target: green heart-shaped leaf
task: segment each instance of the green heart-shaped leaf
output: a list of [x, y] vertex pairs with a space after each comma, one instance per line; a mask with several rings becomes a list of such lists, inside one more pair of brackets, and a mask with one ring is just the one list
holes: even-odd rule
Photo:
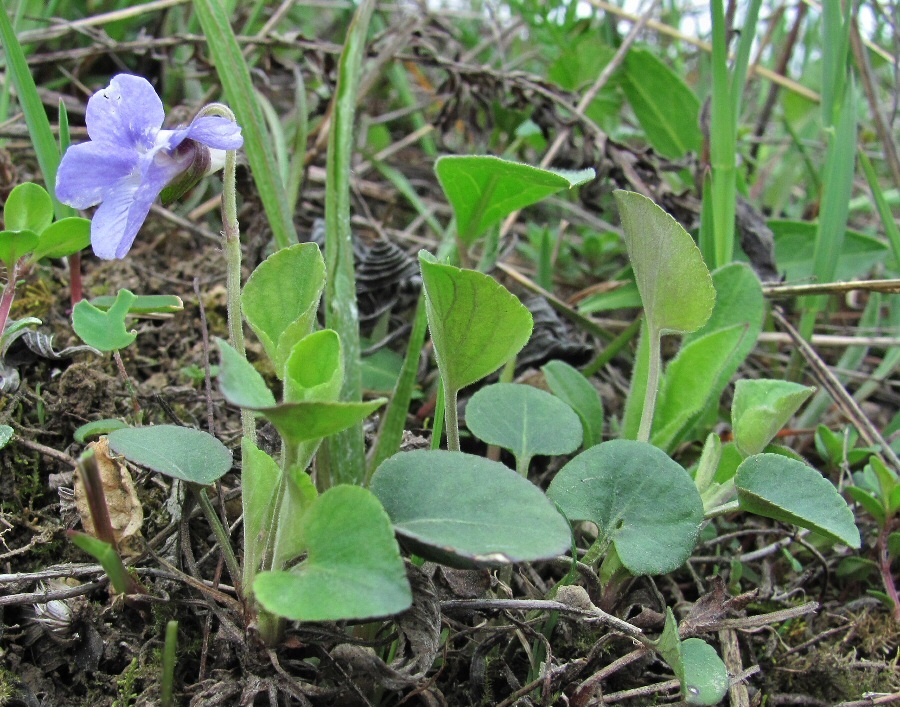
[[338, 401], [343, 380], [343, 369], [340, 340], [336, 332], [327, 328], [308, 335], [295, 344], [285, 364], [285, 375], [284, 398], [285, 402], [296, 402], [305, 400]]
[[256, 577], [253, 587], [255, 597], [266, 610], [292, 620], [307, 621], [334, 621], [346, 619], [362, 619], [395, 614], [406, 610], [411, 604], [412, 598], [404, 567], [388, 516], [372, 493], [360, 487], [341, 485], [328, 490], [314, 501], [304, 515], [302, 543], [308, 554], [303, 563], [289, 571], [263, 572]]
[[[347, 403], [324, 400], [303, 400], [278, 404], [262, 377], [250, 363], [225, 341], [216, 339], [221, 356], [219, 384], [224, 396], [231, 404], [260, 412], [275, 425], [282, 437], [295, 444], [317, 440], [348, 428], [365, 418], [384, 404], [386, 400], [382, 398], [364, 402]], [[321, 341], [327, 341], [327, 337], [322, 337]]]
[[177, 479], [208, 486], [229, 471], [233, 462], [231, 452], [216, 438], [201, 430], [173, 425], [157, 425], [144, 427], [126, 428], [113, 431], [108, 436], [110, 448], [130, 461]]
[[686, 333], [696, 330], [708, 320], [712, 312], [716, 295], [710, 274], [693, 239], [678, 222], [651, 200], [637, 193], [617, 190], [614, 194], [619, 207], [627, 250], [650, 329], [658, 333]]
[[860, 548], [861, 539], [852, 511], [833, 485], [817, 471], [800, 461], [777, 454], [766, 453], [751, 456], [739, 466], [734, 479], [741, 508], [755, 514], [807, 528], [854, 548]]
[[691, 477], [680, 465], [659, 449], [647, 443], [628, 440], [612, 440], [597, 445], [581, 453], [562, 468], [551, 483], [547, 495], [556, 502], [570, 521], [588, 520], [597, 525], [600, 535], [612, 541], [623, 565], [637, 575], [663, 574], [675, 570], [685, 562], [694, 548], [704, 515], [703, 504]]
[[281, 378], [284, 365], [295, 343], [311, 332], [325, 281], [325, 263], [316, 243], [301, 243], [279, 250], [260, 264], [249, 277], [242, 292], [242, 306], [244, 316], [275, 365], [276, 372]]
[[535, 203], [559, 191], [582, 184], [594, 178], [595, 174], [593, 168], [577, 171], [549, 170], [509, 161], [493, 156], [443, 156], [435, 162], [435, 171], [446, 197], [454, 210], [459, 238], [466, 244], [470, 244], [491, 227], [513, 212]]
[[125, 319], [136, 296], [125, 288], [118, 292], [115, 302], [106, 312], [83, 300], [79, 301], [73, 309], [72, 322], [74, 331], [86, 344], [102, 351], [110, 351], [122, 349], [131, 344], [136, 338], [136, 330], [128, 331], [125, 327]]
[[557, 455], [570, 453], [579, 447], [583, 440], [583, 432], [579, 418], [567, 404], [549, 393], [531, 386], [508, 383], [498, 383], [483, 388], [475, 393], [466, 405], [466, 425], [475, 436], [489, 444], [496, 445], [511, 451], [516, 457], [520, 473], [527, 473], [528, 462], [535, 455]]
[[422, 557], [457, 567], [495, 566], [515, 562], [552, 558], [566, 551], [570, 544], [570, 531], [566, 521], [538, 488], [499, 462], [468, 454], [438, 450], [419, 450], [398, 453], [382, 463], [372, 478], [371, 489], [385, 507], [396, 531], [413, 552]]
[[456, 391], [492, 373], [514, 356], [524, 346], [531, 334], [533, 320], [530, 312], [519, 300], [494, 279], [482, 273], [437, 263], [430, 254], [421, 250], [419, 258], [426, 296], [427, 317], [438, 364], [446, 391]]
[[785, 381], [762, 379], [742, 379], [737, 381], [732, 406], [732, 423], [735, 442], [740, 451], [747, 456], [762, 452], [777, 433], [790, 419], [805, 401], [815, 392], [815, 388]]
[[17, 186], [10, 192], [3, 209], [5, 228], [11, 231], [31, 231], [38, 236], [51, 224], [53, 217], [53, 206], [51, 198], [45, 189], [39, 185], [31, 182], [25, 182]]

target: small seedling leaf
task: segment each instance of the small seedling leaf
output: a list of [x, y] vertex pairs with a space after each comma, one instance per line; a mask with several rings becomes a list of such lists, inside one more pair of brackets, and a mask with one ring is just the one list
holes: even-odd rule
[[614, 193], [619, 207], [627, 250], [648, 322], [652, 331], [684, 333], [695, 331], [708, 320], [712, 312], [716, 294], [710, 274], [694, 241], [679, 223], [650, 199], [634, 192], [616, 190]]
[[25, 182], [15, 187], [9, 194], [3, 210], [5, 228], [11, 231], [31, 231], [38, 236], [51, 224], [53, 217], [53, 205], [50, 196], [44, 188], [37, 184], [30, 182]]
[[459, 237], [468, 246], [491, 227], [513, 212], [535, 203], [563, 189], [575, 187], [593, 179], [595, 175], [593, 168], [576, 171], [549, 170], [509, 161], [493, 156], [443, 156], [435, 162], [435, 171], [446, 197], [454, 211]]
[[134, 463], [174, 478], [202, 485], [211, 484], [230, 470], [233, 462], [231, 453], [219, 440], [207, 433], [197, 429], [172, 425], [151, 426], [120, 429], [109, 433], [109, 445], [112, 450]]
[[517, 298], [490, 276], [477, 272], [435, 262], [430, 254], [421, 250], [419, 257], [426, 295], [427, 317], [438, 364], [446, 390], [456, 391], [492, 373], [518, 353], [531, 335], [533, 320], [530, 312]]
[[569, 364], [559, 360], [552, 360], [541, 368], [551, 392], [569, 405], [577, 414], [581, 422], [583, 430], [583, 444], [586, 449], [602, 441], [604, 414], [602, 401], [597, 390], [583, 374]]
[[131, 344], [136, 338], [136, 330], [128, 331], [125, 326], [125, 321], [129, 308], [137, 297], [126, 289], [121, 289], [118, 294], [114, 303], [106, 312], [83, 300], [76, 304], [72, 316], [73, 327], [76, 333], [86, 344], [102, 351], [110, 351], [122, 349]]
[[743, 510], [809, 529], [854, 548], [860, 548], [860, 534], [855, 524], [853, 512], [832, 484], [817, 471], [800, 461], [777, 454], [766, 453], [751, 456], [740, 465], [735, 476], [738, 499]]
[[762, 452], [780, 430], [808, 398], [815, 392], [815, 388], [787, 381], [760, 379], [742, 379], [737, 381], [732, 406], [732, 423], [735, 442], [740, 451], [748, 456]]
[[138, 585], [129, 575], [121, 558], [111, 544], [79, 531], [69, 530], [66, 535], [79, 548], [93, 557], [100, 563], [108, 577], [115, 591], [120, 594], [134, 593]]
[[242, 304], [244, 317], [262, 343], [279, 376], [294, 344], [311, 332], [315, 319], [319, 301], [325, 282], [325, 263], [316, 243], [302, 243], [283, 248], [270, 256], [257, 267], [248, 279], [242, 293]]
[[[184, 305], [180, 297], [173, 295], [137, 295], [128, 308], [128, 313], [132, 315], [171, 314], [183, 311]], [[99, 296], [91, 299], [91, 303], [99, 309], [107, 311], [114, 305], [116, 298], [112, 296]]]
[[556, 455], [567, 454], [578, 448], [583, 440], [583, 431], [578, 416], [566, 403], [549, 393], [531, 386], [511, 383], [499, 383], [482, 388], [473, 395], [466, 406], [466, 425], [475, 436], [489, 444], [496, 445], [511, 451], [518, 460], [529, 459], [536, 455]]
[[7, 270], [11, 270], [12, 266], [23, 256], [33, 251], [39, 240], [37, 234], [30, 230], [21, 230], [17, 231], [9, 230], [0, 231], [0, 259], [6, 266]]
[[74, 440], [80, 444], [85, 444], [92, 438], [107, 434], [115, 430], [125, 428], [129, 426], [121, 420], [117, 419], [102, 419], [87, 423], [77, 428], [73, 434]]
[[411, 604], [412, 598], [403, 563], [388, 516], [372, 493], [360, 487], [340, 485], [328, 490], [314, 501], [303, 517], [303, 543], [309, 555], [299, 566], [288, 571], [263, 572], [256, 577], [253, 587], [255, 597], [266, 610], [291, 620], [308, 621], [334, 621], [346, 619], [364, 619], [395, 614], [406, 610]]
[[628, 440], [612, 440], [597, 445], [581, 453], [560, 470], [549, 487], [547, 495], [557, 503], [570, 522], [584, 520], [596, 523], [601, 536], [611, 540], [624, 566], [636, 575], [662, 574], [675, 570], [685, 562], [694, 548], [703, 518], [703, 503], [690, 475], [676, 462], [659, 449], [647, 443]]
[[45, 258], [59, 258], [68, 256], [81, 251], [90, 244], [90, 229], [91, 221], [85, 218], [77, 217], [68, 217], [55, 222], [50, 225], [40, 234], [38, 242], [32, 253], [32, 259], [36, 261]]
[[419, 450], [398, 453], [383, 462], [373, 476], [370, 488], [384, 505], [398, 534], [406, 545], [419, 556], [456, 567], [465, 568], [492, 566], [550, 558], [566, 551], [570, 544], [570, 530], [564, 518], [537, 487], [501, 463], [463, 453], [438, 450]]
[[729, 681], [726, 667], [714, 648], [699, 638], [688, 638], [681, 642], [681, 656], [683, 669], [681, 673], [682, 685], [682, 694], [688, 704], [695, 705], [718, 705], [728, 691]]

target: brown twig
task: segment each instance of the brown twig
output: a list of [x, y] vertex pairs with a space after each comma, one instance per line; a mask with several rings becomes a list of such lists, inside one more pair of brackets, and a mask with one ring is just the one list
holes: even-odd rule
[[894, 469], [900, 471], [900, 459], [862, 410], [856, 400], [851, 396], [818, 355], [786, 318], [778, 307], [772, 307], [772, 316], [791, 337], [801, 356], [805, 359], [817, 381], [826, 389], [843, 412], [854, 425], [867, 445], [880, 447], [880, 454], [884, 456]]

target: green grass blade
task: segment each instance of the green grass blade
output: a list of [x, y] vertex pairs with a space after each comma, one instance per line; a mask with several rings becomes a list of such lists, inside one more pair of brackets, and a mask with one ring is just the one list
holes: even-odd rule
[[739, 35], [739, 40], [735, 58], [730, 87], [732, 102], [732, 117], [735, 124], [734, 129], [737, 130], [737, 124], [741, 111], [741, 102], [748, 69], [751, 48], [756, 35], [756, 27], [762, 0], [752, 0], [747, 10], [743, 28]]
[[309, 131], [308, 118], [308, 107], [306, 97], [306, 86], [301, 72], [298, 68], [294, 73], [297, 84], [295, 91], [295, 100], [296, 124], [294, 128], [293, 147], [290, 161], [287, 185], [286, 187], [288, 203], [292, 213], [296, 210], [306, 166], [306, 149]]
[[892, 247], [897, 267], [900, 267], [900, 229], [894, 219], [890, 206], [878, 181], [878, 177], [872, 164], [864, 150], [860, 149], [858, 153], [860, 162], [864, 172], [878, 212], [883, 224], [885, 232]]
[[248, 68], [220, 0], [194, 0], [194, 7], [215, 62], [225, 96], [243, 131], [245, 149], [255, 182], [277, 244], [281, 249], [297, 241], [292, 215], [271, 145], [271, 137], [266, 129], [265, 118], [256, 98]]
[[[362, 393], [359, 333], [352, 237], [350, 226], [350, 184], [356, 102], [368, 28], [375, 6], [375, 0], [362, 0], [350, 25], [340, 61], [327, 157], [325, 218], [326, 222], [326, 326], [337, 331], [341, 339], [345, 376], [341, 399], [345, 401], [359, 401]], [[330, 466], [332, 483], [362, 483], [366, 474], [362, 424], [358, 424], [328, 440], [328, 462]]]
[[[827, 283], [834, 279], [838, 261], [841, 256], [849, 214], [849, 203], [852, 192], [857, 141], [857, 93], [853, 81], [848, 81], [836, 128], [829, 142], [823, 181], [824, 186], [818, 223], [818, 230], [814, 253], [813, 275], [818, 283]], [[817, 313], [823, 309], [827, 300], [827, 295], [811, 298], [801, 321], [800, 332], [807, 340], [813, 331]]]
[[398, 451], [406, 425], [410, 402], [416, 381], [421, 353], [423, 348], [427, 331], [427, 320], [424, 293], [419, 298], [414, 321], [401, 371], [391, 399], [384, 414], [377, 440], [370, 459], [368, 476], [373, 473], [383, 461]]
[[0, 1], [0, 38], [5, 49], [8, 75], [15, 87], [44, 180], [53, 202], [54, 212], [58, 220], [75, 214], [74, 210], [60, 203], [55, 196], [56, 174], [60, 159], [60, 154], [45, 110], [39, 96], [25, 56], [6, 11], [5, 4]]
[[823, 127], [830, 128], [835, 124], [839, 107], [837, 102], [843, 94], [847, 71], [847, 58], [849, 43], [850, 20], [845, 18], [840, 2], [825, 2], [822, 8], [822, 68], [823, 72], [821, 98]]
[[710, 268], [714, 269], [731, 262], [733, 255], [736, 188], [736, 147], [735, 120], [728, 67], [727, 44], [723, 0], [711, 0], [713, 30], [712, 67], [713, 80], [711, 102], [710, 149], [712, 173], [711, 177], [713, 225], [712, 236], [713, 243], [701, 243], [701, 249]]

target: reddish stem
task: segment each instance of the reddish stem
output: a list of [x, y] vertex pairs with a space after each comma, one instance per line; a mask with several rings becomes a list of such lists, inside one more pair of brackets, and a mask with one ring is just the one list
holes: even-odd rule
[[21, 261], [17, 261], [8, 272], [8, 279], [6, 284], [0, 297], [0, 335], [5, 330], [14, 298], [16, 285], [19, 273], [19, 265]]
[[891, 560], [888, 548], [888, 541], [893, 524], [893, 519], [888, 519], [882, 528], [877, 540], [876, 547], [879, 557], [879, 564], [886, 592], [891, 600], [893, 605], [893, 613], [895, 621], [900, 622], [900, 600], [891, 569]]
[[83, 299], [83, 291], [81, 271], [81, 255], [79, 251], [68, 256], [71, 305], [73, 309], [76, 304]]

